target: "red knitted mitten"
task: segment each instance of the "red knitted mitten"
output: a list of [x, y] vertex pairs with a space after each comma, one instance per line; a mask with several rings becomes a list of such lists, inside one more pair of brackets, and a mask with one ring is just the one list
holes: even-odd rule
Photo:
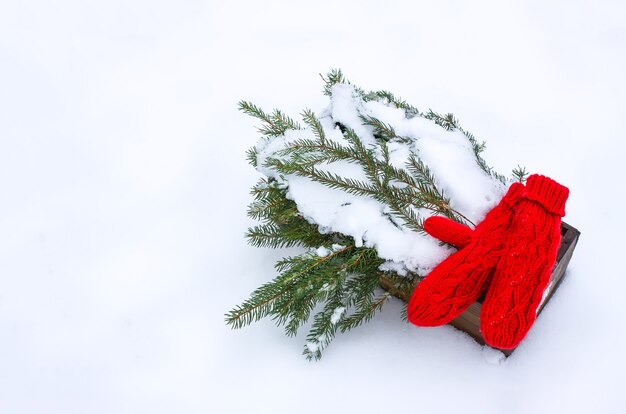
[[[429, 273], [416, 287], [408, 304], [407, 313], [409, 321], [418, 326], [438, 326], [451, 322], [477, 299], [484, 290], [500, 257], [513, 213], [512, 206], [516, 203], [524, 189], [522, 184], [514, 183], [499, 204], [490, 211], [482, 222], [478, 224], [473, 232], [469, 235], [470, 239], [466, 246], [450, 256]], [[460, 242], [467, 238], [468, 231], [457, 229], [442, 236], [444, 240]]]
[[535, 320], [543, 293], [550, 280], [552, 270], [555, 264], [561, 237], [561, 217], [565, 216], [564, 207], [570, 190], [549, 178], [539, 175], [533, 175], [528, 178], [525, 191], [518, 202], [501, 258], [497, 266], [481, 310], [481, 330], [486, 342], [493, 347], [504, 349], [513, 349], [523, 339]]

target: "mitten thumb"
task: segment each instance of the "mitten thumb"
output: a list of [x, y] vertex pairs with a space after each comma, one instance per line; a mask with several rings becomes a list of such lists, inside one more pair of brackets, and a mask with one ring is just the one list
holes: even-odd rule
[[460, 248], [465, 247], [470, 242], [473, 232], [468, 226], [456, 222], [445, 217], [437, 216], [433, 216], [425, 219], [423, 226], [424, 230], [431, 236], [444, 242]]

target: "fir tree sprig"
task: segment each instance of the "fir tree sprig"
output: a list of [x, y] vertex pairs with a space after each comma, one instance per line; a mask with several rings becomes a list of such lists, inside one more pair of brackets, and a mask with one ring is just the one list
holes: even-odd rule
[[529, 174], [526, 170], [526, 168], [522, 166], [517, 166], [517, 167], [513, 169], [512, 174], [515, 180], [519, 182], [524, 183], [526, 180]]
[[285, 187], [278, 184], [276, 180], [262, 178], [251, 190], [254, 200], [248, 207], [248, 216], [262, 223], [248, 229], [246, 236], [250, 244], [257, 247], [268, 247], [275, 248], [299, 246], [306, 247], [316, 247], [326, 244], [346, 242], [350, 239], [337, 233], [328, 233], [324, 234], [320, 232], [318, 226], [309, 222], [300, 214], [294, 201], [287, 198]]
[[283, 135], [288, 129], [296, 130], [300, 130], [301, 126], [291, 118], [280, 111], [276, 109], [270, 114], [269, 114], [250, 102], [242, 101], [239, 104], [239, 109], [245, 113], [258, 119], [264, 122], [258, 130], [265, 136], [271, 137]]
[[[314, 317], [314, 322], [307, 338], [305, 354], [308, 358], [320, 359], [321, 352], [328, 344], [337, 330], [346, 331], [371, 318], [376, 311], [380, 310], [385, 301], [379, 300], [374, 307], [372, 297], [379, 283], [376, 270], [383, 261], [377, 257], [374, 249], [362, 247], [358, 248], [352, 245], [336, 247], [327, 255], [320, 256], [314, 252], [308, 252], [298, 256], [285, 258], [275, 265], [280, 274], [273, 281], [262, 286], [253, 293], [249, 299], [226, 314], [226, 322], [234, 328], [239, 328], [265, 317], [271, 317], [279, 325], [284, 325], [287, 336], [295, 335], [300, 327], [308, 320], [313, 309], [319, 302], [324, 304], [323, 310]], [[341, 314], [334, 312], [340, 308], [344, 308]]]
[[373, 100], [382, 101], [386, 103], [394, 106], [397, 108], [404, 109], [406, 114], [407, 118], [412, 118], [412, 117], [420, 115], [420, 111], [415, 107], [409, 104], [405, 101], [397, 97], [393, 93], [386, 91], [382, 90], [368, 93], [363, 96], [364, 100], [368, 101]]

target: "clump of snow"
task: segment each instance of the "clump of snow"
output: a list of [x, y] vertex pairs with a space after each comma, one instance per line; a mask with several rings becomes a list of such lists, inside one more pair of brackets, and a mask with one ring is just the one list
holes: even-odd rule
[[332, 87], [331, 104], [326, 113], [330, 113], [330, 117], [336, 122], [338, 122], [353, 129], [366, 146], [376, 146], [376, 141], [372, 132], [372, 128], [363, 124], [359, 115], [367, 113], [365, 106], [366, 103], [361, 99], [353, 86], [345, 84], [337, 84]]
[[324, 257], [328, 256], [331, 252], [332, 251], [323, 246], [321, 246], [315, 250], [316, 254], [320, 257]]
[[336, 308], [331, 316], [331, 323], [334, 325], [338, 323], [344, 313], [345, 313], [346, 309], [345, 307], [340, 307]]
[[332, 253], [342, 249], [345, 247], [340, 244], [333, 244], [330, 248], [324, 247], [326, 246], [321, 246], [317, 248], [313, 248], [312, 250], [313, 254], [314, 254], [320, 257], [325, 257], [331, 254]]
[[315, 341], [316, 342], [311, 341], [307, 341], [309, 342], [306, 342], [305, 346], [309, 352], [314, 353], [318, 351], [319, 347], [320, 347], [319, 342]]
[[[399, 168], [404, 168], [411, 154], [418, 156], [427, 166], [433, 174], [439, 189], [449, 198], [452, 207], [477, 224], [504, 194], [506, 186], [479, 168], [470, 140], [459, 130], [449, 131], [432, 121], [420, 116], [407, 117], [405, 110], [376, 101], [364, 101], [352, 85], [344, 84], [333, 85], [330, 106], [322, 112], [320, 119], [327, 139], [349, 147], [349, 143], [335, 123], [339, 122], [355, 131], [366, 147], [373, 149], [376, 155], [382, 157], [371, 127], [363, 124], [360, 116], [373, 116], [391, 126], [402, 139], [389, 141], [390, 163]], [[351, 194], [339, 189], [332, 189], [305, 177], [279, 174], [265, 164], [269, 158], [282, 158], [280, 151], [298, 139], [316, 139], [312, 130], [287, 130], [284, 135], [272, 138], [262, 138], [257, 145], [259, 171], [288, 187], [287, 197], [293, 200], [304, 218], [318, 225], [323, 232], [337, 232], [353, 237], [355, 245], [375, 248], [379, 256], [387, 261], [382, 268], [404, 274], [408, 271], [425, 274], [450, 254], [451, 250], [429, 236], [408, 229], [401, 220], [393, 216], [387, 206], [369, 197]], [[316, 166], [316, 168], [348, 178], [369, 182], [360, 166], [342, 160]], [[430, 210], [418, 209], [419, 214], [425, 217], [431, 215]], [[318, 249], [318, 256], [328, 255], [327, 249]]]
[[404, 264], [392, 261], [385, 261], [379, 266], [379, 270], [384, 271], [391, 271], [396, 273], [401, 276], [406, 276], [407, 274], [407, 270]]
[[317, 352], [324, 343], [327, 342], [327, 336], [324, 334], [322, 334], [313, 341], [307, 341], [305, 345], [305, 346], [309, 352], [313, 353]]
[[[391, 143], [390, 150], [400, 147], [401, 152], [406, 158], [405, 151], [409, 150], [418, 154], [420, 158], [429, 168], [438, 181], [439, 186], [451, 200], [451, 206], [455, 209], [461, 211], [474, 222], [478, 221], [484, 217], [486, 207], [494, 206], [503, 195], [503, 188], [502, 183], [486, 174], [477, 164], [471, 143], [467, 137], [459, 130], [448, 131], [433, 121], [419, 116], [408, 118], [404, 115], [404, 110], [389, 107], [377, 101], [370, 101], [365, 103], [365, 108], [369, 114], [392, 126], [398, 135], [411, 140], [411, 144], [405, 146], [399, 143]], [[404, 162], [401, 158], [395, 162], [392, 156], [392, 163], [400, 168]]]

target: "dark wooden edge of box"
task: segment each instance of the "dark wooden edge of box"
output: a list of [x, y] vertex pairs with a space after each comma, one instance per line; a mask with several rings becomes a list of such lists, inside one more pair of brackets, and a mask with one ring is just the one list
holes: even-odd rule
[[[551, 281], [548, 287], [543, 301], [538, 310], [539, 315], [561, 284], [565, 276], [566, 270], [581, 233], [574, 227], [562, 221], [561, 231], [562, 239], [557, 255], [557, 260], [554, 268], [552, 272]], [[485, 342], [480, 331], [480, 313], [483, 296], [478, 301], [474, 303], [462, 314], [449, 324], [453, 326], [469, 335], [479, 343], [485, 346]], [[515, 349], [510, 350], [500, 350], [508, 357]], [[406, 298], [399, 297], [406, 301]]]

